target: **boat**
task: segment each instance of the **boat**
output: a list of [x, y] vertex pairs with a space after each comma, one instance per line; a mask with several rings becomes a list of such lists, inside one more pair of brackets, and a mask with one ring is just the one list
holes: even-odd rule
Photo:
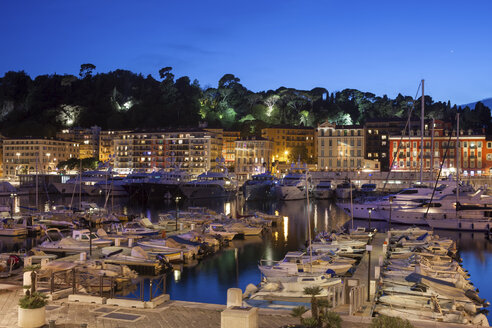
[[198, 254], [198, 249], [194, 248], [190, 249], [181, 244], [179, 247], [169, 247], [166, 240], [158, 239], [151, 239], [153, 240], [140, 241], [136, 243], [145, 250], [150, 253], [162, 254], [166, 256], [169, 261], [177, 261], [187, 259], [191, 259], [195, 258]]
[[236, 232], [237, 234], [241, 234], [245, 236], [256, 236], [261, 234], [263, 230], [263, 227], [250, 226], [250, 225], [242, 223], [243, 222], [234, 222], [236, 223], [232, 223], [225, 226], [226, 230], [232, 232]]
[[353, 195], [357, 189], [355, 185], [348, 179], [344, 179], [346, 180], [339, 184], [338, 183], [335, 189], [335, 194], [338, 200], [339, 199], [347, 199], [351, 198], [351, 194]]
[[146, 195], [151, 198], [166, 199], [172, 199], [181, 196], [180, 186], [190, 181], [190, 175], [179, 167], [177, 166], [173, 166], [167, 170], [161, 170], [151, 173], [145, 180], [141, 182], [140, 186], [145, 194]]
[[274, 188], [275, 192], [276, 198], [280, 200], [294, 200], [305, 199], [312, 188], [311, 183], [311, 176], [308, 169], [306, 165], [302, 167], [299, 162], [296, 164], [292, 164], [288, 172], [280, 181]]
[[224, 165], [220, 164], [214, 168], [203, 173], [198, 176], [197, 179], [180, 185], [180, 189], [184, 196], [188, 198], [214, 198], [227, 197], [233, 195], [237, 190], [237, 182], [234, 176], [228, 172], [228, 170]]
[[[345, 274], [352, 266], [355, 261], [347, 261], [324, 257], [319, 255], [313, 256], [306, 255], [306, 253], [297, 251], [293, 252], [291, 251], [286, 254], [283, 260], [277, 261], [261, 260], [260, 262], [259, 269], [263, 275], [267, 277], [276, 276], [280, 276], [295, 275], [302, 272], [323, 273], [329, 270], [335, 274]], [[275, 263], [272, 265], [267, 263]]]
[[274, 199], [275, 194], [274, 190], [275, 186], [278, 182], [277, 178], [269, 172], [266, 172], [261, 174], [255, 175], [250, 179], [245, 182], [242, 187], [244, 197], [246, 201], [265, 200]]
[[80, 193], [86, 195], [100, 195], [100, 189], [94, 185], [100, 182], [104, 182], [112, 178], [112, 173], [108, 170], [92, 170], [83, 172], [81, 174], [69, 179], [65, 183], [57, 182], [51, 183], [51, 187], [55, 189], [58, 193], [66, 195], [71, 195]]
[[313, 194], [316, 199], [326, 199], [333, 198], [335, 193], [332, 185], [330, 180], [320, 180], [316, 185], [313, 190]]
[[17, 225], [13, 219], [4, 218], [6, 219], [0, 219], [0, 236], [14, 237], [18, 237], [27, 236], [28, 234], [28, 228], [22, 225]]
[[230, 231], [226, 230], [226, 229], [223, 224], [215, 223], [211, 223], [206, 227], [205, 232], [206, 232], [212, 235], [216, 235], [221, 237], [222, 239], [227, 240], [231, 240], [236, 237], [237, 234], [238, 236], [238, 232]]
[[72, 238], [77, 241], [89, 243], [92, 243], [93, 246], [99, 246], [103, 247], [105, 246], [109, 246], [114, 242], [110, 239], [104, 239], [99, 237], [96, 233], [92, 232], [92, 233], [87, 229], [83, 229], [79, 230], [73, 230], [72, 234]]

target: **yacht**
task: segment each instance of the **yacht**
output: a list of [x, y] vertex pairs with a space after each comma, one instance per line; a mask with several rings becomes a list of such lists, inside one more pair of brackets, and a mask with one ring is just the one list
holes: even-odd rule
[[180, 186], [180, 189], [184, 196], [188, 198], [211, 198], [226, 197], [233, 194], [237, 191], [237, 182], [234, 176], [230, 174], [225, 166], [219, 165], [214, 168], [199, 175], [196, 180], [185, 183]]
[[335, 191], [336, 197], [339, 199], [347, 199], [351, 197], [351, 193], [354, 194], [356, 190], [356, 186], [351, 182], [348, 179], [339, 184], [337, 184]]
[[272, 199], [274, 196], [274, 186], [278, 183], [278, 179], [269, 172], [266, 172], [261, 174], [255, 175], [252, 176], [252, 179], [246, 181], [243, 185], [243, 194], [246, 201], [263, 200]]
[[310, 191], [312, 187], [311, 184], [311, 176], [307, 167], [301, 167], [299, 162], [297, 165], [292, 164], [291, 168], [281, 181], [275, 186], [275, 193], [277, 198], [281, 200], [294, 200], [305, 199]]
[[161, 170], [154, 173], [149, 176], [146, 180], [142, 182], [142, 186], [143, 190], [149, 197], [170, 199], [175, 197], [181, 194], [179, 186], [190, 181], [190, 176], [187, 172], [182, 170], [178, 167], [174, 167], [169, 170]]
[[[349, 216], [352, 207], [354, 219], [388, 220], [391, 212], [392, 214], [392, 221], [398, 222], [395, 218], [394, 213], [399, 210], [407, 208], [411, 209], [423, 204], [423, 203], [432, 199], [438, 199], [451, 194], [455, 199], [456, 195], [456, 182], [448, 180], [439, 181], [438, 185], [434, 190], [435, 182], [417, 184], [410, 188], [406, 188], [395, 194], [383, 197], [373, 201], [364, 201], [364, 203], [355, 203], [352, 205], [349, 203], [337, 203]], [[489, 197], [482, 197], [481, 194], [464, 194], [470, 189], [460, 186], [460, 193], [463, 193], [463, 197], [473, 198], [480, 202], [485, 203], [489, 201]]]
[[334, 190], [330, 180], [321, 180], [316, 185], [313, 190], [314, 197], [317, 199], [326, 199], [333, 198], [334, 194]]
[[82, 172], [82, 174], [69, 179], [65, 183], [57, 182], [51, 184], [52, 187], [59, 193], [66, 195], [78, 194], [79, 193], [90, 195], [100, 195], [100, 189], [95, 185], [100, 182], [103, 183], [112, 179], [112, 173], [108, 170], [104, 171], [98, 170], [94, 170], [92, 171], [88, 171]]

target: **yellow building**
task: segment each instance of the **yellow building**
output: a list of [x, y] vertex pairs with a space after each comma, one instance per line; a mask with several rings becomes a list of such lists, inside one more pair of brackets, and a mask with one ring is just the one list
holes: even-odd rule
[[240, 139], [240, 131], [224, 131], [223, 134], [223, 139], [222, 156], [225, 160], [225, 164], [227, 167], [231, 167], [236, 164], [235, 163], [235, 141]]
[[71, 141], [66, 141], [50, 139], [41, 139], [24, 138], [20, 139], [3, 139], [3, 169], [6, 176], [12, 177], [18, 174], [27, 173], [27, 174], [36, 172], [36, 167], [38, 172], [50, 173], [56, 170], [56, 167], [59, 162], [78, 157], [79, 153], [79, 144]]
[[306, 148], [310, 161], [316, 161], [317, 156], [316, 154], [315, 129], [302, 127], [279, 126], [277, 127], [271, 127], [262, 129], [261, 136], [266, 139], [272, 141], [272, 159], [281, 162], [289, 162], [289, 156], [293, 151], [297, 151], [299, 149]]
[[80, 153], [76, 157], [83, 159], [86, 158], [99, 158], [99, 136], [101, 128], [97, 126], [94, 126], [90, 128], [83, 128], [77, 127], [66, 129], [56, 133], [56, 138], [60, 140], [71, 141], [78, 143], [80, 146]]
[[364, 156], [364, 127], [356, 125], [344, 125], [338, 126], [334, 123], [325, 122], [318, 127], [317, 137], [318, 149], [318, 166], [320, 170], [353, 171], [363, 169], [365, 165]]
[[114, 149], [114, 140], [120, 136], [120, 135], [125, 133], [129, 133], [129, 131], [113, 130], [106, 130], [100, 131], [99, 138], [99, 162], [106, 162], [114, 157], [115, 152]]
[[272, 149], [272, 141], [262, 138], [257, 138], [254, 137], [237, 140], [235, 142], [235, 173], [239, 180], [244, 181], [251, 178], [252, 175], [264, 173], [268, 171], [271, 165]]

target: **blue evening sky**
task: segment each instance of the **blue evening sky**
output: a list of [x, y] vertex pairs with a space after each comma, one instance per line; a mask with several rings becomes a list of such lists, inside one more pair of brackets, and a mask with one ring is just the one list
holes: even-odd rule
[[15, 1], [5, 0], [0, 2], [0, 76], [10, 70], [24, 70], [33, 77], [42, 74], [77, 74], [81, 63], [94, 63], [99, 73], [121, 68], [156, 77], [160, 68], [172, 65], [176, 76], [186, 75], [199, 80], [202, 86], [216, 86], [219, 78], [226, 73], [234, 73], [247, 88], [255, 91], [273, 89], [283, 86], [305, 89], [321, 86], [331, 91], [353, 88], [393, 97], [400, 93], [414, 96], [420, 79], [426, 79], [426, 91], [436, 100], [449, 100], [460, 105], [492, 96], [492, 0], [453, 1], [421, 0], [364, 1], [264, 0], [235, 1], [209, 0], [200, 1], [102, 0], [37, 0]]

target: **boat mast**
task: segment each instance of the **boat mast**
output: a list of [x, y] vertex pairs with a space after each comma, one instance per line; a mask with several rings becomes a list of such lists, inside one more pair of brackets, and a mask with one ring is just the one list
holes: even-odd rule
[[311, 237], [311, 228], [310, 217], [309, 198], [308, 178], [308, 172], [306, 169], [305, 178], [305, 187], [307, 203], [306, 202], [308, 229], [308, 233], [309, 247], [308, 247], [310, 259], [311, 273], [312, 271], [312, 247], [311, 242], [312, 244]]
[[430, 167], [431, 179], [433, 179], [433, 174], [434, 166], [433, 168], [434, 156], [434, 132], [435, 120], [436, 119], [432, 118], [431, 137], [431, 148], [430, 159]]
[[425, 103], [424, 94], [424, 79], [422, 79], [421, 83], [422, 87], [421, 108], [421, 133], [420, 158], [421, 163], [420, 168], [420, 184], [422, 184], [423, 180], [423, 172], [424, 160], [423, 162], [424, 156], [424, 107]]
[[81, 198], [82, 191], [81, 193], [82, 187], [82, 158], [80, 158], [79, 176], [79, 209], [81, 209], [81, 202], [82, 196]]
[[459, 113], [456, 114], [457, 125], [457, 129], [456, 148], [456, 219], [458, 215], [459, 192], [460, 172], [460, 167], [461, 149], [459, 145], [459, 138], [460, 134], [459, 125]]
[[39, 153], [38, 151], [38, 156], [36, 158], [36, 184], [35, 182], [36, 190], [36, 210], [39, 211], [39, 206], [38, 201], [39, 203], [38, 190], [38, 163]]

